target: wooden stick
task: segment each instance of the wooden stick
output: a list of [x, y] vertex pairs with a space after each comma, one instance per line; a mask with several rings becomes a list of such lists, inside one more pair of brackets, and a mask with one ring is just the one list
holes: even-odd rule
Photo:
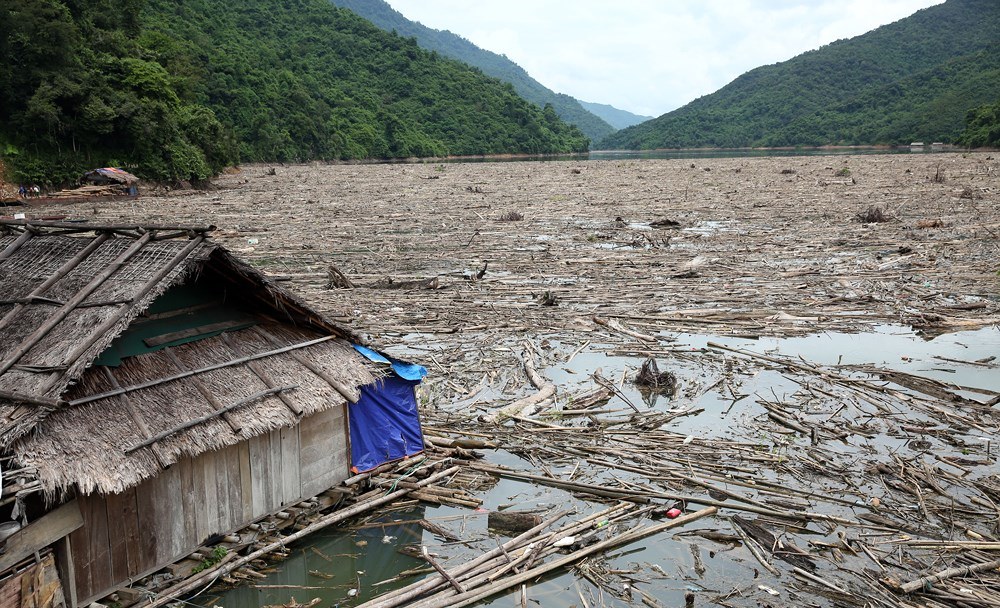
[[68, 402], [68, 406], [75, 406], [103, 399], [110, 397], [151, 387], [196, 375], [245, 363], [249, 361], [265, 358], [338, 338], [334, 336], [325, 336], [316, 339], [249, 356], [180, 373], [164, 378], [160, 378], [141, 383], [72, 400]]
[[[18, 236], [19, 237], [0, 253], [0, 260], [8, 258], [15, 252], [27, 241], [35, 236], [36, 231], [26, 226], [26, 229]], [[6, 225], [9, 223], [5, 220], [0, 222], [0, 225]]]
[[[360, 390], [356, 387], [350, 387], [344, 384], [326, 372], [313, 362], [297, 353], [293, 353], [292, 357], [323, 380], [349, 402], [355, 405], [360, 399]], [[259, 326], [256, 326], [249, 329], [273, 344], [278, 344], [277, 338]]]
[[46, 397], [43, 395], [30, 395], [14, 391], [0, 390], [0, 399], [29, 404], [43, 406], [51, 408], [56, 408], [67, 404], [62, 399]]
[[[264, 383], [267, 388], [275, 388], [278, 386], [257, 362], [252, 361], [247, 364], [249, 369]], [[297, 417], [301, 417], [304, 411], [290, 398], [282, 392], [277, 394], [282, 403]], [[226, 332], [219, 335], [223, 342], [238, 356], [245, 356], [245, 352]]]
[[[135, 242], [95, 276], [61, 307], [50, 316], [28, 336], [21, 341], [19, 345], [0, 366], [0, 375], [5, 373], [46, 336], [60, 323], [81, 303], [109, 279], [116, 272], [127, 263], [129, 259], [141, 250], [152, 237], [153, 233], [149, 232]], [[96, 334], [102, 338], [104, 334]]]
[[113, 232], [130, 231], [162, 231], [169, 230], [190, 233], [204, 234], [215, 230], [216, 226], [212, 225], [206, 226], [194, 226], [158, 225], [146, 226], [130, 224], [122, 225], [95, 225], [56, 221], [45, 221], [25, 219], [17, 220], [0, 220], [0, 225], [17, 226], [23, 226], [29, 229], [50, 228], [68, 229], [77, 232], [88, 232], [109, 231]]
[[[46, 383], [43, 390], [47, 390], [58, 383], [60, 378], [69, 373], [71, 368], [87, 351], [95, 343], [100, 340], [127, 315], [129, 311], [158, 285], [171, 272], [179, 265], [198, 247], [204, 242], [205, 237], [201, 235], [194, 238], [150, 278], [141, 287], [131, 298], [130, 302], [96, 327], [91, 329], [90, 335], [75, 346], [73, 350], [68, 353], [64, 361], [67, 369], [61, 374], [53, 374]], [[155, 233], [149, 232], [136, 242], [146, 242], [146, 237], [152, 238]]]
[[466, 592], [465, 588], [454, 578], [435, 560], [431, 557], [426, 546], [421, 546], [421, 551], [423, 559], [429, 563], [438, 573], [448, 581], [457, 592], [461, 594]]
[[[234, 435], [239, 436], [242, 429], [241, 421], [233, 415], [229, 414], [230, 408], [226, 408], [203, 382], [197, 377], [192, 377], [189, 381], [208, 403], [212, 407], [210, 416], [213, 417], [221, 415], [228, 425]], [[165, 348], [162, 352], [181, 373], [190, 371], [177, 356], [171, 348]]]
[[[369, 601], [355, 608], [393, 608], [407, 603], [413, 599], [434, 589], [445, 582], [443, 577], [429, 577], [429, 578], [406, 587], [399, 589]], [[496, 558], [525, 540], [534, 536], [569, 513], [569, 510], [562, 510], [547, 519], [533, 529], [529, 530], [494, 549], [450, 571], [452, 575], [457, 578], [471, 571], [492, 559]]]
[[993, 561], [966, 566], [953, 567], [900, 585], [900, 590], [905, 593], [912, 593], [915, 591], [928, 588], [933, 584], [948, 579], [996, 569], [1000, 568], [1000, 560], [993, 560]]
[[222, 408], [186, 422], [185, 423], [161, 432], [150, 438], [125, 450], [125, 454], [130, 454], [135, 451], [152, 444], [180, 431], [187, 429], [207, 421], [262, 398], [282, 392], [298, 388], [298, 385], [288, 385], [281, 387], [261, 391]]
[[534, 394], [514, 402], [484, 417], [485, 422], [500, 423], [506, 418], [517, 416], [527, 409], [553, 396], [557, 390], [554, 384], [547, 383], [539, 391]]
[[[137, 409], [129, 396], [126, 395], [122, 397], [122, 402], [125, 408], [132, 420], [140, 431], [144, 439], [150, 439], [153, 435], [140, 411]], [[170, 464], [164, 456], [158, 446], [152, 445], [152, 451], [162, 469], [168, 468]], [[112, 370], [107, 366], [100, 366], [105, 376], [113, 387], [119, 387], [120, 385]]]
[[[25, 298], [25, 303], [17, 303], [0, 321], [0, 329], [7, 327], [14, 319], [18, 318], [26, 306], [40, 297], [53, 285], [74, 269], [96, 249], [108, 239], [110, 235], [105, 232], [96, 237], [83, 249], [60, 266], [58, 270], [31, 291]], [[66, 303], [62, 302], [60, 306]]]
[[743, 544], [755, 559], [769, 572], [775, 576], [780, 576], [780, 572], [771, 564], [763, 554], [757, 543], [743, 530], [737, 525], [733, 523], [732, 528], [742, 540]]

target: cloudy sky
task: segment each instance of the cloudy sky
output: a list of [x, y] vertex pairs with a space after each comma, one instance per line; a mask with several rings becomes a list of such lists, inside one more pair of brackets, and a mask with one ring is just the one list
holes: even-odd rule
[[643, 115], [658, 116], [715, 91], [753, 67], [783, 61], [836, 40], [853, 37], [905, 17], [943, 0], [465, 0], [386, 0], [400, 13], [431, 28], [451, 30], [483, 48], [505, 55], [523, 67], [534, 78], [551, 89], [585, 101], [605, 103]]

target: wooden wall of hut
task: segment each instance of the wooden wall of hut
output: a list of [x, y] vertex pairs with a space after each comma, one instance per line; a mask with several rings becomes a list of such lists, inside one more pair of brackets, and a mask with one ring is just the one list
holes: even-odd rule
[[52, 551], [45, 551], [40, 556], [40, 561], [20, 571], [8, 578], [0, 582], [0, 606], [7, 607], [34, 608], [62, 608], [66, 606], [64, 594], [58, 575]]
[[76, 591], [81, 605], [86, 605], [125, 583], [155, 571], [192, 552], [212, 534], [232, 532], [287, 505], [312, 497], [346, 479], [350, 475], [348, 432], [344, 406], [313, 415], [295, 427], [276, 430], [222, 450], [204, 453], [193, 459], [185, 459], [122, 494], [84, 496], [79, 499], [85, 525], [71, 535]]

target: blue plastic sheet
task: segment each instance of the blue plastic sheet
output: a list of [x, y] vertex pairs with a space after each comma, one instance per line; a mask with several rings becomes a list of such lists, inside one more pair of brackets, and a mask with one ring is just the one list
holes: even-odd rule
[[357, 473], [370, 470], [382, 464], [418, 454], [424, 449], [419, 416], [414, 388], [420, 380], [411, 380], [395, 375], [391, 375], [372, 384], [361, 387], [361, 395], [358, 402], [349, 406], [349, 420], [352, 460], [352, 470]]
[[371, 361], [390, 365], [395, 373], [406, 380], [421, 381], [427, 374], [427, 370], [423, 366], [389, 358], [369, 348], [355, 344], [353, 346], [355, 350]]

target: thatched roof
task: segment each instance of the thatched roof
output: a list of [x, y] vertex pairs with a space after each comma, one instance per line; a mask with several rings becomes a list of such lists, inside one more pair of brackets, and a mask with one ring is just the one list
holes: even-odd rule
[[81, 181], [100, 185], [109, 184], [114, 184], [131, 185], [140, 182], [139, 178], [130, 173], [118, 168], [107, 167], [105, 168], [100, 168], [89, 171], [82, 176]]
[[[0, 221], [0, 404], [0, 450], [13, 454], [22, 465], [35, 470], [49, 495], [75, 485], [83, 492], [118, 492], [134, 485], [181, 458], [220, 448], [278, 428], [292, 426], [303, 416], [344, 404], [358, 386], [372, 382], [379, 373], [349, 345], [358, 338], [331, 323], [207, 238], [210, 228], [116, 226], [101, 227], [51, 222]], [[199, 305], [155, 316], [146, 312], [154, 301], [182, 285], [206, 285], [243, 314], [239, 323], [217, 324], [146, 338], [139, 351], [112, 363], [101, 361], [136, 327], [158, 316], [185, 315], [198, 319]]]

